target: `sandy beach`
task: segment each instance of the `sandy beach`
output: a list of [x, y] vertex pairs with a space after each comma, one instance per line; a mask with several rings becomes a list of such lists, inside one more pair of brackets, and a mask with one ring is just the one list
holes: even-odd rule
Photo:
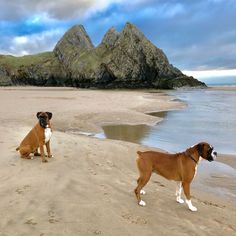
[[[188, 210], [186, 205], [175, 203], [175, 182], [168, 181], [154, 174], [145, 189], [148, 193], [143, 198], [147, 204], [146, 208], [138, 206], [133, 192], [138, 174], [135, 161], [137, 150], [147, 150], [147, 147], [127, 142], [95, 138], [78, 132], [99, 133], [103, 124], [148, 124], [153, 125], [161, 119], [144, 113], [185, 108], [186, 105], [162, 92], [138, 90], [134, 91], [120, 90], [82, 90], [70, 88], [0, 87], [0, 146], [1, 150], [0, 161], [0, 236], [34, 236], [116, 235], [145, 236], [160, 235], [236, 235], [236, 202], [234, 197], [230, 198], [226, 197], [222, 194], [215, 194], [197, 186], [192, 187], [192, 203], [198, 208], [198, 212], [194, 213]], [[52, 123], [54, 132], [51, 142], [51, 148], [54, 157], [45, 164], [37, 156], [32, 160], [21, 159], [15, 149], [27, 133], [37, 122], [36, 113], [40, 111], [49, 111], [53, 113]], [[214, 187], [226, 185], [236, 195], [236, 179], [227, 179], [216, 174], [208, 184]], [[236, 157], [220, 154], [217, 160], [231, 167], [236, 171]]]

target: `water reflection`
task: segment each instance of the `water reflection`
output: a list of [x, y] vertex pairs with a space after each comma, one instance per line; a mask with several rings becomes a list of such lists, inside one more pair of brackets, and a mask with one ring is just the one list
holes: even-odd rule
[[146, 136], [148, 136], [151, 130], [151, 127], [146, 125], [115, 125], [109, 126], [111, 125], [107, 126], [103, 126], [103, 130], [106, 137], [107, 138], [111, 139], [129, 141], [127, 142], [141, 143], [142, 139]]
[[[153, 132], [153, 127], [146, 125], [142, 124], [138, 125], [125, 125], [121, 124], [123, 125], [107, 125], [102, 127], [104, 132], [105, 137], [110, 139], [121, 140], [136, 143], [142, 143], [142, 140], [150, 136], [151, 132]], [[153, 112], [148, 114], [150, 115], [158, 117], [159, 117], [164, 119], [167, 115], [168, 112], [164, 111], [161, 112]]]

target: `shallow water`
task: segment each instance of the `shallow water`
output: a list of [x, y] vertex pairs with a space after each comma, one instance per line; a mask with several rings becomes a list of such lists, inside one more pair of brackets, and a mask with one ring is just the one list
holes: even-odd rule
[[197, 170], [197, 174], [193, 182], [193, 186], [202, 189], [206, 192], [214, 193], [215, 194], [220, 195], [225, 198], [226, 197], [236, 200], [236, 173], [235, 169], [229, 166], [222, 163], [216, 161], [212, 162], [205, 161], [201, 161], [199, 165]]
[[168, 93], [183, 101], [188, 105], [187, 108], [175, 111], [164, 112], [153, 114], [151, 114], [165, 118], [162, 122], [154, 126], [142, 125], [108, 125], [103, 127], [103, 133], [95, 135], [96, 137], [123, 140], [137, 143], [166, 150], [170, 152], [175, 152], [184, 150], [188, 147], [201, 141], [206, 141], [213, 145], [218, 152], [228, 154], [236, 154], [236, 91], [206, 90], [180, 90], [170, 92]]

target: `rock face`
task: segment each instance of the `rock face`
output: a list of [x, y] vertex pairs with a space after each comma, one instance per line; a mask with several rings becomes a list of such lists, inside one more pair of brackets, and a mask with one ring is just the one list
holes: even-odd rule
[[35, 55], [31, 55], [20, 57], [7, 56], [0, 55], [0, 86], [15, 85], [26, 85], [45, 86], [52, 85], [52, 84], [56, 85], [61, 86], [62, 82], [66, 79], [66, 74], [58, 60], [52, 52], [48, 52]]
[[54, 53], [55, 55], [61, 63], [61, 64], [67, 68], [70, 68], [71, 63], [73, 63], [77, 58], [81, 56], [81, 54], [86, 53], [90, 50], [94, 48], [91, 41], [84, 28], [82, 25], [75, 25], [77, 26], [73, 26], [70, 30], [68, 30], [57, 44], [54, 49]]
[[7, 68], [1, 65], [0, 66], [0, 86], [7, 86], [12, 85], [12, 83], [9, 72], [8, 72]]
[[0, 81], [8, 79], [8, 83], [13, 84], [23, 84], [59, 86], [73, 86], [87, 88], [91, 87], [100, 88], [154, 88], [169, 89], [186, 86], [206, 86], [205, 84], [191, 77], [186, 76], [179, 70], [170, 64], [164, 52], [151, 43], [132, 23], [127, 23], [120, 33], [113, 28], [109, 29], [98, 46], [94, 47], [83, 26], [79, 25], [73, 27], [68, 31], [64, 35], [57, 44], [52, 53], [48, 53], [39, 59], [35, 59], [36, 63], [31, 63], [30, 65], [26, 63], [13, 69], [7, 70], [0, 58], [0, 77], [5, 78]]

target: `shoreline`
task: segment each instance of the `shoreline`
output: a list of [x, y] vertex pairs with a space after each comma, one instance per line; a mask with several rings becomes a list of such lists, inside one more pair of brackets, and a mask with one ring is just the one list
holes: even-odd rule
[[210, 85], [207, 87], [211, 90], [216, 90], [231, 91], [236, 91], [236, 85], [228, 85], [224, 86], [220, 85]]
[[[130, 118], [122, 113], [120, 118], [112, 116], [108, 119], [104, 118], [96, 121], [91, 120], [92, 125], [84, 124], [83, 123], [84, 127], [66, 127], [58, 122], [55, 126], [59, 123], [58, 128], [56, 130], [69, 133], [74, 131], [80, 135], [93, 136], [97, 134], [102, 131], [102, 126], [107, 125], [137, 125], [144, 124], [149, 126], [153, 126], [159, 123], [165, 119], [160, 117], [150, 115], [151, 113], [162, 112], [166, 112], [183, 109], [187, 106], [184, 102], [166, 93], [167, 90], [158, 90], [148, 89], [132, 90], [128, 89], [108, 90], [110, 89], [102, 90], [96, 89], [92, 90], [88, 89], [82, 89], [71, 87], [49, 87], [27, 86], [10, 86], [8, 87], [0, 87], [0, 90], [11, 91], [34, 91], [38, 92], [42, 91], [44, 92], [63, 91], [68, 92], [97, 93], [123, 93], [140, 93], [144, 96], [139, 96], [139, 100], [145, 100], [149, 105], [145, 107], [139, 104], [131, 109], [136, 112], [141, 113], [144, 119], [144, 120]], [[236, 169], [236, 160], [234, 164], [234, 157], [236, 154], [230, 154], [220, 153], [220, 156], [222, 156], [222, 163], [228, 164]], [[236, 86], [217, 86], [210, 86], [205, 89], [215, 90], [236, 91]], [[61, 98], [57, 97], [55, 99], [66, 100], [70, 101], [74, 99], [72, 97], [66, 98], [66, 96], [62, 96]], [[159, 106], [159, 109], [153, 108], [153, 102], [157, 106]], [[89, 114], [82, 118], [86, 120]], [[161, 101], [156, 101], [156, 95], [160, 100]], [[161, 151], [167, 151], [166, 149]]]
[[[1, 125], [0, 130], [1, 135], [0, 144], [1, 151], [0, 168], [1, 201], [0, 206], [0, 234], [9, 235], [33, 235], [42, 234], [46, 236], [51, 235], [93, 235], [97, 234], [106, 235], [151, 235], [155, 232], [165, 235], [181, 235], [186, 234], [190, 235], [217, 234], [231, 235], [236, 232], [234, 223], [236, 219], [234, 213], [236, 209], [235, 201], [231, 198], [206, 191], [202, 186], [197, 186], [197, 182], [206, 187], [208, 183], [215, 189], [229, 187], [234, 189], [234, 182], [222, 175], [209, 174], [210, 180], [199, 172], [192, 188], [193, 204], [200, 210], [194, 214], [188, 210], [185, 204], [176, 204], [175, 199], [175, 183], [166, 180], [154, 174], [146, 188], [148, 193], [143, 198], [147, 203], [147, 207], [142, 208], [138, 206], [133, 192], [138, 174], [135, 162], [137, 150], [149, 149], [144, 146], [128, 142], [94, 138], [89, 136], [73, 134], [65, 131], [73, 129], [95, 133], [100, 130], [102, 122], [130, 122], [155, 124], [159, 120], [155, 117], [143, 113], [145, 112], [183, 108], [184, 104], [174, 98], [161, 93], [150, 93], [143, 91], [66, 90], [48, 89], [25, 89], [5, 90], [0, 88], [0, 103], [1, 107], [0, 118]], [[51, 146], [54, 157], [45, 165], [37, 156], [31, 160], [22, 160], [14, 149], [37, 121], [35, 114], [40, 110], [53, 112], [52, 124], [55, 129], [53, 133]], [[232, 158], [223, 155], [233, 166], [236, 162]], [[208, 215], [209, 220], [204, 219], [204, 215]]]
[[[91, 121], [92, 125], [82, 124], [86, 127], [79, 128], [81, 127], [67, 127], [67, 128], [59, 123], [60, 128], [56, 128], [56, 130], [69, 133], [73, 133], [74, 131], [80, 135], [91, 136], [95, 136], [99, 132], [103, 131], [101, 126], [108, 125], [137, 125], [144, 124], [149, 126], [153, 126], [161, 122], [164, 118], [159, 117], [150, 115], [152, 113], [161, 112], [165, 112], [183, 109], [188, 105], [165, 92], [169, 90], [157, 90], [149, 89], [131, 90], [127, 89], [109, 90], [101, 90], [97, 89], [93, 90], [87, 89], [82, 89], [71, 87], [49, 87], [27, 86], [12, 86], [8, 87], [0, 87], [0, 90], [11, 91], [34, 91], [38, 92], [42, 91], [47, 92], [54, 91], [76, 92], [80, 92], [84, 93], [89, 92], [94, 93], [98, 92], [99, 93], [123, 93], [140, 93], [144, 96], [139, 96], [139, 100], [146, 99], [146, 103], [151, 103], [146, 107], [139, 104], [138, 106], [133, 109], [137, 112], [143, 113], [144, 118], [141, 122], [138, 118], [137, 120], [123, 114], [121, 114], [122, 118], [119, 118], [112, 116], [107, 120], [103, 118], [98, 121], [94, 122], [93, 119]], [[236, 160], [234, 163], [234, 158], [235, 154], [228, 154], [220, 153], [221, 158], [221, 162], [229, 165], [236, 169]], [[215, 90], [236, 91], [236, 86], [217, 86], [210, 86], [205, 89]], [[72, 98], [67, 98], [64, 96], [60, 98], [58, 96], [56, 99], [72, 101]], [[153, 103], [160, 107], [159, 109], [153, 108]], [[156, 101], [156, 95], [160, 100], [161, 101]], [[153, 100], [152, 102], [148, 101], [148, 99]], [[87, 119], [88, 113], [84, 119]], [[167, 151], [166, 149], [161, 151]], [[161, 104], [164, 102], [166, 104]], [[113, 139], [105, 138], [111, 140]]]

